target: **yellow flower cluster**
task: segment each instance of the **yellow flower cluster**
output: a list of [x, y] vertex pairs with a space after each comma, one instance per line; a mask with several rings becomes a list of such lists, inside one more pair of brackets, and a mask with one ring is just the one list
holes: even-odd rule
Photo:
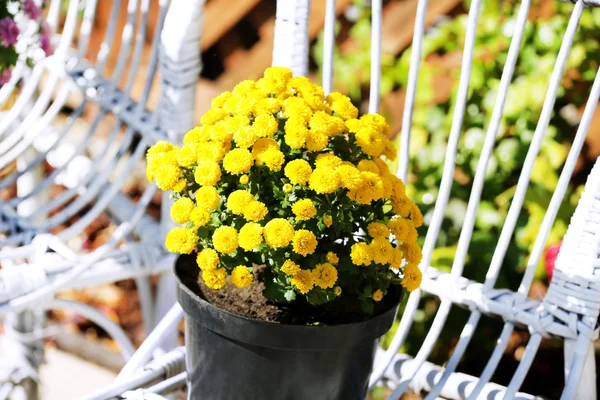
[[[246, 80], [213, 99], [210, 110], [203, 115], [199, 126], [186, 133], [181, 147], [165, 142], [157, 142], [147, 153], [147, 178], [164, 191], [173, 191], [175, 200], [170, 210], [173, 221], [183, 226], [174, 228], [166, 237], [166, 246], [169, 251], [187, 254], [197, 251], [197, 263], [207, 286], [216, 290], [224, 286], [228, 274], [232, 284], [241, 289], [253, 283], [252, 264], [266, 263], [276, 274], [288, 301], [298, 293], [314, 304], [345, 294], [361, 296], [368, 282], [379, 282], [368, 299], [381, 301], [393, 279], [412, 291], [419, 285], [421, 251], [417, 243], [417, 228], [424, 222], [420, 209], [407, 197], [404, 183], [390, 171], [386, 160], [395, 160], [396, 150], [390, 139], [391, 129], [383, 117], [377, 114], [358, 115], [358, 110], [347, 96], [337, 93], [325, 94], [322, 88], [303, 77], [293, 77], [289, 69], [271, 66], [257, 81]], [[356, 268], [355, 273], [338, 274], [338, 268]], [[359, 285], [343, 279], [362, 279]], [[364, 230], [369, 235], [359, 236], [357, 230]]]

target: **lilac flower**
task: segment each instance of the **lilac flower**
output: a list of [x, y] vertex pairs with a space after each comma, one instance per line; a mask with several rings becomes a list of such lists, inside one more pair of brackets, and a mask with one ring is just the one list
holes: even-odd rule
[[5, 47], [9, 47], [17, 43], [17, 39], [20, 33], [19, 29], [14, 21], [9, 17], [4, 18], [0, 19], [0, 36], [1, 44]]
[[33, 0], [25, 0], [23, 7], [24, 12], [33, 20], [37, 20], [40, 16], [41, 12], [40, 8], [37, 6]]
[[12, 67], [8, 67], [6, 68], [0, 72], [0, 86], [4, 85], [5, 84], [10, 80], [12, 73]]
[[50, 27], [45, 20], [42, 20], [40, 26], [40, 47], [44, 52], [46, 56], [52, 55], [53, 51], [50, 38], [51, 36], [51, 32]]
[[50, 56], [53, 52], [49, 36], [45, 34], [41, 34], [40, 37], [40, 47], [44, 52], [46, 56]]

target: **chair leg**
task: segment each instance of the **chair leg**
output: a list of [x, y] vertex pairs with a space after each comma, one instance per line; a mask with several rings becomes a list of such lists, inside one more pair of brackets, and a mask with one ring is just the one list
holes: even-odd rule
[[[575, 398], [579, 400], [597, 400], [596, 391], [596, 370], [594, 345], [591, 340], [588, 345], [583, 366], [576, 390], [571, 398]], [[566, 339], [564, 345], [565, 375], [565, 380], [568, 384], [570, 374], [574, 366], [573, 364], [577, 353], [578, 339]]]

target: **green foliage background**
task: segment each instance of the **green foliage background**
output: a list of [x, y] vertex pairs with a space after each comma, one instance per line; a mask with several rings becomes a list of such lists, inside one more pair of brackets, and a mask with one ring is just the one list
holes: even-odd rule
[[[553, 2], [554, 12], [543, 18], [531, 18], [527, 25], [517, 66], [508, 95], [495, 149], [488, 168], [484, 190], [464, 274], [468, 278], [483, 281], [505, 218], [531, 140], [541, 111], [549, 80], [573, 5]], [[577, 127], [577, 111], [584, 106], [600, 62], [600, 9], [586, 9], [583, 14], [548, 130], [535, 166], [526, 199], [496, 287], [517, 289], [529, 254], [554, 189]], [[440, 59], [461, 59], [467, 20], [467, 14], [460, 14], [447, 19], [428, 31], [423, 44], [423, 62], [420, 70], [411, 141], [411, 174], [408, 185], [411, 196], [423, 210], [426, 223], [419, 232], [423, 241], [427, 227], [427, 215], [432, 212], [440, 182], [460, 70], [460, 63], [439, 63]], [[479, 22], [467, 109], [464, 120], [457, 158], [457, 170], [446, 215], [432, 260], [432, 265], [442, 270], [450, 269], [461, 229], [472, 182], [509, 46], [519, 3], [484, 0]], [[368, 8], [362, 6], [360, 16], [348, 33], [358, 45], [346, 54], [336, 51], [334, 62], [334, 82], [340, 85], [334, 89], [348, 93], [357, 104], [361, 103], [369, 85], [370, 16]], [[398, 57], [383, 55], [382, 90], [384, 94], [406, 86], [411, 49], [407, 49]], [[584, 165], [568, 192], [547, 244], [557, 243], [563, 236], [578, 199], [586, 173], [592, 165]], [[437, 308], [438, 299], [425, 298], [403, 351], [414, 354], [419, 348]], [[466, 320], [466, 310], [453, 310], [446, 328], [430, 360], [444, 363]], [[439, 102], [440, 89], [433, 78], [440, 75], [452, 77], [454, 83], [450, 96]], [[499, 322], [484, 334], [489, 340], [474, 339], [472, 346], [483, 346], [490, 351], [496, 339]], [[315, 47], [314, 58], [320, 66], [323, 42], [321, 37]], [[536, 270], [536, 278], [546, 280], [542, 261]]]

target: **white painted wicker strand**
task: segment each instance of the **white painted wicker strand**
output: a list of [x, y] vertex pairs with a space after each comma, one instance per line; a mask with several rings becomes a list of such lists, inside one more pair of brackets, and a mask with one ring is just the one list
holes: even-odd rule
[[308, 71], [308, 56], [309, 50], [308, 29], [308, 25], [310, 6], [310, 0], [278, 0], [277, 5], [273, 51], [272, 66], [284, 66], [290, 68], [294, 76], [306, 76]]
[[335, 40], [336, 0], [326, 0], [325, 23], [324, 29], [323, 60], [323, 66], [322, 85], [325, 95], [327, 95], [332, 92], [333, 78], [333, 63], [335, 44]]

